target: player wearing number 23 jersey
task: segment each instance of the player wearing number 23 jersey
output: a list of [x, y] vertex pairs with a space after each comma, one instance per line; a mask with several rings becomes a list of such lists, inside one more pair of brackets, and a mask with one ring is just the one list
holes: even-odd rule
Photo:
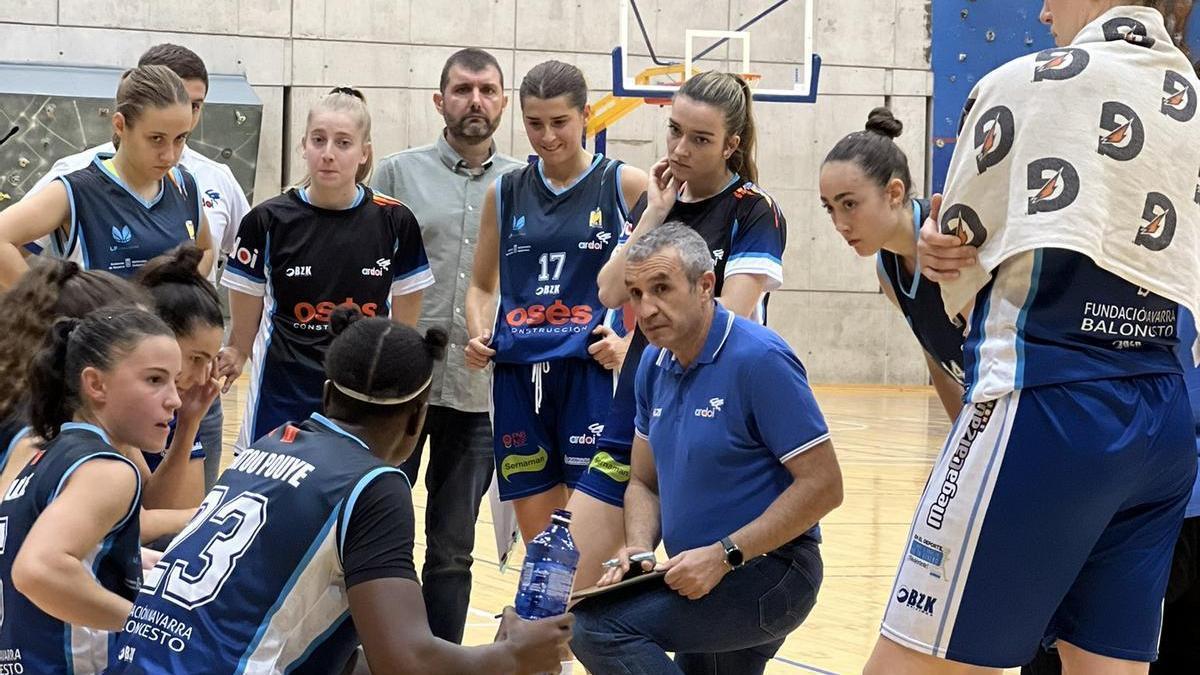
[[358, 641], [350, 620], [347, 587], [382, 577], [417, 578], [411, 561], [413, 520], [408, 482], [401, 473], [372, 454], [364, 442], [316, 412], [303, 423], [283, 425], [239, 455], [202, 502], [200, 510], [147, 576], [111, 657], [110, 675], [197, 673], [224, 674], [339, 673]]
[[[85, 463], [98, 460], [123, 462], [136, 471], [136, 467], [111, 446], [103, 430], [89, 424], [67, 423], [49, 444], [34, 456], [7, 488], [0, 504], [0, 584], [3, 594], [0, 618], [0, 673], [26, 674], [81, 675], [101, 672], [109, 658], [111, 635], [105, 631], [72, 626], [42, 611], [14, 587], [12, 576], [13, 563], [28, 533], [38, 518], [58, 496], [72, 474]], [[124, 518], [117, 523], [84, 561], [103, 588], [128, 599], [133, 598], [141, 578], [138, 513], [141, 497], [139, 486]]]

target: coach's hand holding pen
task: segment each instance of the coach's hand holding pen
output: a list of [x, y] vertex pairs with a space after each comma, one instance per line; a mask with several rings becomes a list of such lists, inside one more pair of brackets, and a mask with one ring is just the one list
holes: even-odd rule
[[640, 546], [626, 546], [619, 551], [617, 557], [602, 563], [606, 570], [595, 586], [601, 587], [615, 584], [623, 580], [629, 572], [632, 564], [640, 565], [643, 573], [652, 571], [655, 567], [656, 563], [654, 552]]

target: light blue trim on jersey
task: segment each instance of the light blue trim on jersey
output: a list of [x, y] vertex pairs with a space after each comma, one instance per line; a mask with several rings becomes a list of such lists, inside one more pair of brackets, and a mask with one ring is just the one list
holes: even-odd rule
[[326, 427], [336, 433], [354, 441], [365, 449], [370, 450], [369, 446], [358, 437], [346, 431], [330, 419], [319, 413], [314, 412], [310, 415], [310, 419]]
[[539, 176], [546, 187], [550, 192], [556, 196], [561, 196], [568, 192], [586, 179], [595, 168], [605, 157], [600, 153], [596, 153], [591, 163], [587, 169], [561, 189], [554, 188], [546, 178], [542, 170], [543, 160], [539, 157], [535, 165]]
[[[75, 200], [72, 186], [64, 175], [57, 178], [64, 186], [66, 190], [70, 212], [70, 221], [67, 238], [67, 245], [63, 246], [59, 241], [60, 231], [57, 227], [50, 239], [53, 248], [58, 248], [56, 255], [63, 258], [69, 257], [79, 233]], [[84, 268], [88, 269], [88, 257], [85, 246], [83, 252]]]
[[6, 468], [8, 460], [12, 452], [20, 441], [27, 436], [32, 430], [30, 426], [24, 426], [16, 433], [2, 454], [0, 454], [0, 471]]
[[[981, 349], [987, 338], [986, 329], [987, 315], [990, 310], [991, 292], [984, 297], [982, 307], [975, 307], [972, 314], [974, 318], [975, 312], [979, 312], [978, 335], [973, 348], [972, 366], [969, 379], [971, 385], [964, 395], [964, 400], [970, 401], [979, 382], [979, 369]], [[972, 333], [977, 327], [972, 326]]]
[[59, 432], [71, 430], [83, 430], [90, 431], [100, 437], [108, 445], [112, 445], [111, 439], [104, 430], [97, 426], [89, 423], [69, 422], [62, 424]]
[[[1015, 395], [1004, 397], [1004, 410], [1000, 416], [1001, 426], [997, 433], [996, 440], [980, 483], [984, 488], [990, 484], [990, 479], [1001, 444], [1007, 440], [1009, 423], [1009, 411]], [[967, 550], [967, 544], [975, 528], [975, 524], [985, 494], [991, 495], [991, 491], [981, 488], [977, 492], [970, 516], [964, 529], [963, 539], [958, 549], [960, 553]], [[944, 653], [942, 645], [946, 622], [952, 613], [945, 611], [939, 623], [938, 632], [934, 642], [935, 653]], [[960, 560], [945, 597], [950, 598], [958, 597], [956, 594], [959, 578], [964, 566]], [[963, 409], [964, 416], [970, 406], [973, 411], [973, 404], [966, 404]], [[994, 420], [998, 411], [993, 408], [993, 415], [990, 419]]]
[[264, 283], [269, 287], [265, 289], [265, 295], [271, 299], [272, 307], [264, 307], [264, 316], [269, 317], [265, 323], [267, 330], [267, 335], [264, 341], [262, 355], [262, 361], [259, 366], [257, 390], [258, 397], [253, 408], [249, 422], [250, 426], [247, 435], [246, 445], [247, 449], [259, 439], [254, 437], [257, 426], [257, 418], [262, 405], [263, 384], [265, 380], [266, 368], [270, 352], [270, 345], [273, 338], [275, 313], [278, 305], [271, 279], [271, 267], [269, 258], [271, 231], [267, 230], [264, 242], [263, 255]]
[[[905, 296], [911, 300], [915, 299], [918, 291], [922, 276], [921, 272], [919, 254], [919, 252], [916, 260], [912, 283], [909, 289], [901, 289]], [[919, 240], [920, 218], [920, 208], [919, 203], [916, 199], [912, 200], [914, 231], [914, 240]], [[897, 281], [902, 280], [901, 269], [901, 256], [894, 253], [894, 265]]]
[[[363, 185], [356, 184], [357, 190], [356, 195], [349, 206], [339, 209], [326, 209], [329, 210], [341, 210], [346, 211], [351, 210], [361, 205], [365, 198], [366, 191]], [[308, 195], [308, 191], [307, 187], [302, 186], [297, 189], [297, 194], [303, 202], [311, 206], [312, 204]], [[325, 207], [316, 207], [320, 209]]]
[[290, 595], [300, 577], [306, 570], [337, 520], [336, 509], [327, 519], [314, 539], [312, 543], [286, 583], [278, 599], [265, 614], [263, 619], [240, 659], [235, 670], [235, 675], [240, 675], [246, 671], [249, 659], [259, 646], [273, 618]]
[[[374, 469], [360, 478], [347, 499], [341, 511], [341, 519], [338, 541], [338, 553], [339, 561], [343, 560], [343, 549], [349, 523], [357, 499], [370, 483], [380, 476], [387, 473], [400, 473], [408, 484], [407, 476], [397, 468], [384, 466]], [[409, 485], [411, 490], [411, 482]]]
[[136, 466], [132, 461], [118, 453], [102, 451], [81, 458], [71, 465], [64, 473], [48, 501], [52, 501], [58, 497], [66, 482], [74, 472], [82, 465], [90, 461], [98, 459], [113, 459], [124, 462], [134, 471], [138, 478], [135, 485], [135, 493], [128, 510], [124, 517], [109, 530], [110, 534], [125, 525], [137, 511], [140, 501], [142, 489], [140, 475]]
[[[618, 211], [623, 221], [629, 221], [629, 208], [624, 194], [621, 173], [626, 166], [623, 162], [616, 165], [615, 172], [616, 189], [618, 198], [617, 203]], [[624, 229], [624, 222], [621, 222], [617, 233]]]
[[1025, 301], [1018, 315], [1016, 323], [1015, 348], [1016, 356], [1016, 363], [1014, 385], [1014, 389], [1022, 389], [1025, 369], [1025, 343], [1024, 332], [1029, 310], [1037, 295], [1043, 258], [1043, 249], [1036, 249], [1034, 253], [1034, 259], [1029, 290]]
[[752, 259], [760, 259], [770, 261], [778, 265], [782, 265], [781, 259], [768, 253], [754, 252], [746, 252], [731, 256], [728, 260], [729, 264], [735, 260]]
[[64, 651], [65, 661], [68, 673], [74, 673], [75, 669], [74, 667], [72, 643], [72, 625], [66, 622], [62, 622], [64, 643]]
[[255, 284], [262, 284], [266, 283], [266, 278], [256, 278], [243, 271], [231, 266], [227, 266], [222, 274], [227, 274], [231, 273], [247, 280]]
[[307, 649], [294, 661], [285, 668], [284, 675], [288, 675], [293, 672], [298, 667], [304, 665], [308, 658], [334, 633], [341, 628], [350, 615], [348, 610], [334, 620], [328, 628], [311, 641]]
[[401, 281], [406, 280], [418, 275], [428, 273], [430, 272], [430, 268], [429, 264], [426, 264], [418, 268], [417, 268], [402, 276], [394, 276], [393, 279]]
[[156, 205], [161, 199], [166, 188], [164, 181], [166, 180], [165, 176], [159, 180], [160, 188], [155, 197], [151, 200], [146, 200], [139, 194], [133, 190], [117, 175], [111, 171], [104, 165], [104, 161], [115, 157], [115, 155], [102, 155], [98, 152], [93, 158], [93, 162], [101, 171], [108, 178], [123, 189], [140, 204], [145, 208], [149, 209]]

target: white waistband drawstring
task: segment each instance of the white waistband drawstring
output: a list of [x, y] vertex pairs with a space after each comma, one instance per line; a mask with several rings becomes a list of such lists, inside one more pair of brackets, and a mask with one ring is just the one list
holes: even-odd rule
[[543, 373], [548, 373], [550, 370], [549, 362], [533, 363], [531, 379], [534, 387], [534, 410], [535, 414], [540, 413], [540, 408], [543, 396]]

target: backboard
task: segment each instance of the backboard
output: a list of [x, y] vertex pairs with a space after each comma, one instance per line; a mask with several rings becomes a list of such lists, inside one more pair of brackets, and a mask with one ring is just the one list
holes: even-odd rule
[[751, 76], [756, 101], [796, 103], [812, 103], [816, 99], [821, 61], [814, 51], [814, 0], [739, 0], [687, 3], [668, 0], [613, 0], [619, 4], [619, 43], [612, 53], [613, 94], [618, 97], [638, 97], [651, 100], [670, 98], [685, 80], [696, 73], [717, 69]]

